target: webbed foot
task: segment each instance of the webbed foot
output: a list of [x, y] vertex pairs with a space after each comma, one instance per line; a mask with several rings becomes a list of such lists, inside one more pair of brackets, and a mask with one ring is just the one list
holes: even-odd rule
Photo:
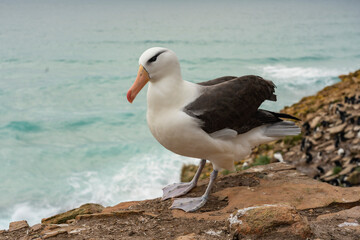
[[203, 206], [204, 206], [207, 201], [207, 197], [206, 199], [203, 195], [202, 197], [188, 198], [183, 198], [175, 199], [173, 203], [170, 208], [171, 209], [181, 209], [187, 212], [192, 212], [197, 210]]
[[198, 170], [197, 171], [191, 182], [179, 183], [172, 184], [167, 186], [163, 188], [163, 195], [162, 200], [164, 200], [175, 197], [181, 196], [187, 193], [196, 186], [201, 173], [206, 163], [206, 161], [205, 159], [201, 159]]
[[175, 183], [167, 186], [163, 188], [163, 195], [162, 200], [164, 200], [175, 197], [181, 196], [187, 193], [192, 189], [194, 188], [196, 184], [195, 185], [191, 182], [187, 182], [189, 183]]

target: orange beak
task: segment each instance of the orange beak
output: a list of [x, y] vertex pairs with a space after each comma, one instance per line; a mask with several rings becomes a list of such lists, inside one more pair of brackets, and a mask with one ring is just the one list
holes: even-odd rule
[[148, 73], [141, 64], [138, 71], [137, 77], [134, 83], [128, 91], [127, 94], [127, 98], [130, 103], [132, 103], [135, 98], [140, 91], [146, 84], [149, 80], [150, 78]]

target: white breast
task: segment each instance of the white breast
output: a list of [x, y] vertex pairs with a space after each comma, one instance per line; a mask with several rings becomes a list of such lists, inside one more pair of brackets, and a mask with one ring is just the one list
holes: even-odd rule
[[201, 91], [201, 86], [181, 80], [176, 82], [166, 79], [164, 79], [155, 83], [150, 83], [148, 90], [147, 100], [148, 104], [147, 119], [150, 130], [153, 135], [159, 142], [161, 144], [169, 150], [181, 155], [192, 157], [199, 157], [199, 148], [202, 148], [206, 139], [212, 140], [200, 127], [199, 121], [186, 114], [183, 110], [185, 106], [195, 100], [199, 95]]

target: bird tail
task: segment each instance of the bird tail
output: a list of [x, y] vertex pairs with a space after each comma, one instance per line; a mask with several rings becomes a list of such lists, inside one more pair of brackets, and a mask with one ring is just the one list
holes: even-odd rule
[[279, 118], [292, 119], [298, 121], [299, 121], [301, 120], [291, 115], [283, 113], [279, 113], [268, 111], [269, 112], [273, 114], [275, 116]]
[[268, 137], [275, 137], [292, 136], [300, 134], [301, 132], [300, 128], [293, 122], [289, 121], [282, 121], [267, 126], [265, 130], [264, 135]]

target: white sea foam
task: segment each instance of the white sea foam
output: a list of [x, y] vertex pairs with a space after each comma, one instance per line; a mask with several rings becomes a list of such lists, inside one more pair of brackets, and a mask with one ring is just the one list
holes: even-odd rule
[[142, 154], [136, 155], [125, 164], [118, 169], [114, 169], [113, 174], [99, 171], [88, 171], [73, 173], [67, 180], [67, 189], [71, 190], [67, 193], [63, 193], [60, 200], [56, 200], [52, 199], [52, 204], [39, 202], [35, 203], [24, 202], [16, 205], [6, 213], [2, 213], [0, 221], [0, 229], [7, 229], [10, 221], [27, 220], [30, 225], [40, 223], [41, 219], [62, 212], [78, 207], [85, 203], [98, 203], [106, 206], [110, 206], [125, 201], [146, 199], [160, 197], [162, 194], [162, 188], [168, 184], [180, 181], [181, 164], [190, 163], [197, 164], [198, 160], [182, 157], [165, 151], [155, 152], [154, 153]]
[[121, 201], [135, 200], [139, 200], [158, 197], [162, 196], [162, 189], [165, 185], [180, 181], [180, 172], [182, 164], [187, 163], [197, 163], [195, 160], [178, 156], [174, 154], [165, 153], [161, 155], [153, 154], [145, 154], [141, 156], [136, 156], [120, 168], [112, 176], [102, 176], [97, 172], [86, 172], [74, 174], [68, 180], [69, 185], [74, 189], [74, 197], [83, 201], [100, 203], [104, 205], [110, 205], [115, 204]]
[[31, 226], [37, 223], [40, 223], [41, 219], [45, 217], [51, 216], [57, 213], [60, 209], [59, 207], [49, 205], [49, 204], [45, 203], [42, 205], [40, 204], [34, 205], [28, 202], [22, 202], [24, 203], [16, 204], [13, 208], [9, 209], [8, 213], [11, 217], [9, 218], [0, 219], [0, 229], [8, 229], [9, 225], [10, 222], [23, 220], [27, 220], [28, 224]]
[[[266, 77], [274, 78], [279, 80], [283, 82], [290, 81], [297, 79], [297, 84], [311, 84], [311, 80], [316, 81], [323, 78], [326, 78], [330, 79], [346, 72], [344, 69], [329, 69], [325, 68], [303, 67], [290, 67], [283, 65], [269, 65], [262, 68], [262, 74]], [[324, 83], [325, 85], [328, 83]]]

